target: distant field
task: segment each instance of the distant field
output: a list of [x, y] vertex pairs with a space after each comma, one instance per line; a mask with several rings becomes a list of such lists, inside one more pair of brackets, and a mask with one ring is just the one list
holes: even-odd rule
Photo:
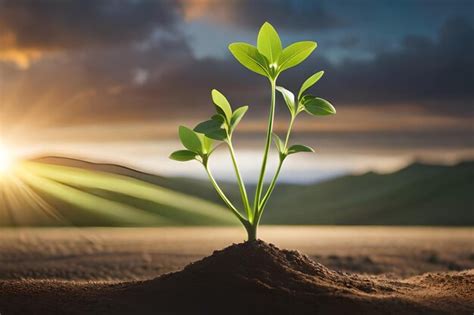
[[[0, 229], [0, 279], [18, 279], [22, 278], [43, 279], [104, 280], [131, 280], [151, 278], [161, 274], [180, 269], [184, 266], [234, 242], [241, 242], [245, 236], [242, 228], [219, 228], [190, 227], [182, 228], [52, 228]], [[333, 269], [362, 273], [407, 276], [432, 271], [464, 270], [474, 268], [474, 229], [470, 228], [379, 227], [303, 226], [297, 227], [267, 227], [261, 229], [261, 238], [282, 248], [297, 249]]]

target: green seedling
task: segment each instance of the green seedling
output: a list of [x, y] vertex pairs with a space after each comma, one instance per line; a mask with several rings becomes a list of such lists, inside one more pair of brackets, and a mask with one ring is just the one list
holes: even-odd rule
[[[312, 148], [306, 145], [289, 143], [291, 133], [296, 118], [300, 113], [305, 112], [314, 116], [322, 116], [335, 114], [336, 110], [327, 100], [305, 93], [325, 75], [323, 71], [317, 72], [304, 81], [296, 97], [292, 92], [277, 84], [277, 80], [281, 73], [288, 69], [296, 66], [305, 60], [317, 47], [317, 43], [312, 41], [297, 42], [283, 48], [279, 35], [270, 23], [266, 22], [261, 28], [258, 34], [256, 47], [247, 43], [237, 42], [229, 45], [229, 49], [232, 54], [243, 66], [252, 71], [267, 78], [270, 84], [271, 98], [266, 137], [261, 168], [252, 205], [250, 201], [239, 169], [232, 141], [235, 129], [247, 111], [249, 106], [238, 107], [234, 110], [225, 96], [214, 88], [211, 93], [212, 100], [215, 106], [216, 112], [210, 119], [200, 123], [193, 129], [183, 126], [179, 126], [179, 138], [186, 149], [173, 152], [169, 158], [179, 161], [186, 161], [197, 160], [203, 165], [213, 187], [229, 209], [240, 220], [247, 232], [249, 241], [255, 240], [257, 236], [257, 229], [265, 207], [276, 185], [283, 163], [288, 156], [302, 152], [315, 152]], [[242, 205], [239, 209], [226, 195], [214, 178], [209, 167], [209, 159], [216, 147], [216, 143], [224, 143], [228, 148], [233, 165], [242, 200]], [[281, 94], [290, 114], [289, 126], [284, 141], [273, 131], [276, 97], [276, 90]], [[272, 179], [264, 193], [264, 181], [272, 138], [279, 155], [279, 163]]]

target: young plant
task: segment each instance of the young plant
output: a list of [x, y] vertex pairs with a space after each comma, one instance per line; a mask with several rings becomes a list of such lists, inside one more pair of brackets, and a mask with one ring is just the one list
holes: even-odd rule
[[[312, 148], [306, 145], [289, 143], [291, 133], [296, 118], [300, 113], [305, 112], [314, 116], [322, 116], [335, 114], [336, 110], [327, 100], [305, 93], [325, 74], [322, 70], [305, 79], [296, 97], [293, 93], [281, 86], [277, 86], [277, 80], [281, 73], [288, 69], [296, 66], [305, 60], [317, 47], [317, 43], [312, 41], [297, 42], [283, 48], [278, 33], [267, 21], [262, 26], [258, 34], [256, 47], [247, 43], [237, 42], [229, 45], [229, 49], [233, 56], [245, 67], [254, 72], [267, 78], [269, 82], [271, 97], [266, 136], [263, 153], [262, 163], [254, 197], [253, 205], [250, 202], [245, 185], [241, 175], [234, 150], [232, 140], [235, 129], [247, 111], [249, 106], [238, 107], [234, 110], [225, 96], [214, 88], [210, 93], [217, 113], [208, 120], [200, 123], [192, 130], [183, 126], [179, 126], [179, 137], [186, 150], [181, 150], [171, 153], [170, 158], [179, 161], [186, 161], [197, 160], [203, 165], [211, 183], [219, 196], [244, 226], [248, 234], [248, 241], [257, 239], [257, 228], [266, 205], [276, 185], [283, 163], [288, 156], [301, 152], [315, 152]], [[233, 165], [242, 200], [242, 209], [235, 206], [220, 187], [212, 175], [208, 162], [216, 147], [215, 142], [223, 143], [227, 146]], [[273, 130], [276, 96], [276, 90], [281, 94], [290, 114], [289, 126], [283, 141]], [[279, 163], [270, 183], [264, 193], [264, 180], [272, 137], [279, 154]]]

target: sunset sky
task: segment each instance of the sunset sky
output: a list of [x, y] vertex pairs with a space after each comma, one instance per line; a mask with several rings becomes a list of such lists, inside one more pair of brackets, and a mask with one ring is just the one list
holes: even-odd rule
[[[318, 154], [297, 156], [288, 161], [282, 180], [305, 182], [348, 172], [391, 171], [416, 159], [450, 163], [474, 157], [473, 119], [474, 87], [474, 1], [433, 0], [291, 1], [248, 0], [234, 1], [177, 0], [173, 1], [46, 1], [0, 0], [0, 142], [21, 157], [53, 154], [121, 164], [170, 176], [204, 176], [203, 170], [194, 163], [181, 164], [167, 159], [169, 153], [178, 148], [177, 127], [181, 124], [192, 126], [212, 115], [214, 109], [210, 100], [210, 90], [215, 87], [226, 94], [234, 106], [249, 105], [250, 109], [236, 134], [237, 149], [245, 177], [251, 181], [256, 179], [264, 137], [269, 98], [269, 87], [264, 78], [248, 71], [234, 60], [227, 49], [229, 43], [239, 41], [255, 43], [258, 27], [267, 20], [280, 32], [284, 46], [299, 40], [313, 40], [319, 42], [315, 53], [301, 65], [282, 74], [280, 84], [295, 90], [310, 74], [325, 69], [325, 76], [311, 92], [332, 101], [337, 110], [337, 115], [317, 118], [301, 115], [296, 123], [294, 141], [314, 146]], [[211, 164], [219, 178], [232, 178], [225, 151], [218, 153]], [[288, 117], [282, 98], [277, 100], [277, 131], [286, 129]]]

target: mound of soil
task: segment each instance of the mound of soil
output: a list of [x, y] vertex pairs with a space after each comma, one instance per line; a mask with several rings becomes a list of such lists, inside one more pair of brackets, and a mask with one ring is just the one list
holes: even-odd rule
[[[333, 271], [295, 251], [281, 250], [262, 241], [257, 241], [233, 245], [210, 256], [189, 265], [179, 272], [171, 273], [149, 281], [118, 284], [105, 284], [89, 283], [69, 287], [63, 282], [42, 286], [37, 284], [25, 290], [18, 282], [0, 285], [0, 312], [5, 314], [22, 313], [32, 313], [92, 314], [96, 313], [131, 314], [470, 314], [474, 308], [474, 271], [425, 275], [403, 280], [390, 279], [379, 276], [367, 276]], [[20, 304], [17, 308], [11, 307], [16, 301]]]

